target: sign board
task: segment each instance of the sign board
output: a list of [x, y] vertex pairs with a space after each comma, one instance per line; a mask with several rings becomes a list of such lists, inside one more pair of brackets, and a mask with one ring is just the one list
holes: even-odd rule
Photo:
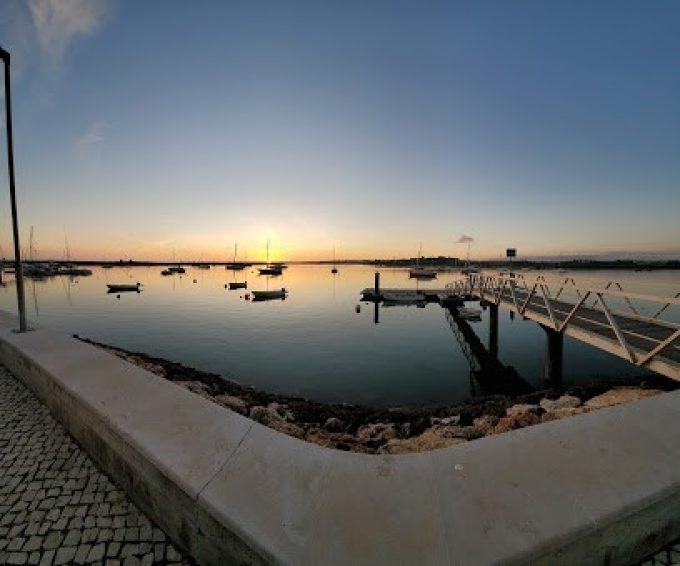
[[507, 249], [506, 250], [506, 257], [511, 258], [516, 257], [517, 253], [516, 255], [517, 250], [514, 248], [509, 248]]

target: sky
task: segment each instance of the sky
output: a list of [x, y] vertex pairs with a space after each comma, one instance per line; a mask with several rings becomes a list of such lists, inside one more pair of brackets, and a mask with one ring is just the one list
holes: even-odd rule
[[[71, 259], [229, 259], [237, 241], [240, 255], [263, 260], [266, 240], [271, 239], [272, 259], [304, 260], [330, 258], [335, 247], [338, 258], [414, 257], [422, 241], [423, 255], [465, 256], [467, 235], [475, 258], [497, 258], [510, 246], [522, 257], [625, 254], [643, 256], [680, 255], [680, 1], [400, 1], [285, 2], [267, 1], [3, 0], [0, 10], [0, 44], [11, 53], [16, 176], [23, 249], [28, 249], [32, 226], [35, 258], [62, 258], [67, 240]], [[12, 255], [3, 113], [0, 170], [0, 240], [3, 255]]]

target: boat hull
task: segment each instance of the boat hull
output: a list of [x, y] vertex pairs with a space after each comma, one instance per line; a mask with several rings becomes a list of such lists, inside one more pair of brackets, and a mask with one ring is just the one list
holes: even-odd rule
[[286, 298], [287, 292], [284, 288], [280, 290], [264, 291], [252, 291], [253, 296], [253, 300], [257, 300], [259, 301], [263, 300], [284, 299]]

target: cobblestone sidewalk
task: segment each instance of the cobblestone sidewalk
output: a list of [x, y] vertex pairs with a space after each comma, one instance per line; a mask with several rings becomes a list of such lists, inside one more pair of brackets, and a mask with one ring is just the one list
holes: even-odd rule
[[167, 539], [166, 535], [130, 502], [122, 491], [103, 474], [54, 419], [36, 397], [11, 375], [4, 367], [0, 365], [0, 564], [80, 564], [84, 563], [133, 565], [138, 564], [190, 564]]

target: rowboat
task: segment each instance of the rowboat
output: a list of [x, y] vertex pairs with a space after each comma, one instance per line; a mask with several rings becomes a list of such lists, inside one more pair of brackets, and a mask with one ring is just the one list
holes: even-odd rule
[[135, 291], [140, 292], [141, 283], [137, 283], [135, 284], [107, 284], [108, 291], [112, 293], [125, 292]]
[[278, 290], [272, 290], [252, 291], [254, 301], [255, 300], [264, 300], [281, 299], [285, 299], [287, 295], [287, 292], [285, 288]]

